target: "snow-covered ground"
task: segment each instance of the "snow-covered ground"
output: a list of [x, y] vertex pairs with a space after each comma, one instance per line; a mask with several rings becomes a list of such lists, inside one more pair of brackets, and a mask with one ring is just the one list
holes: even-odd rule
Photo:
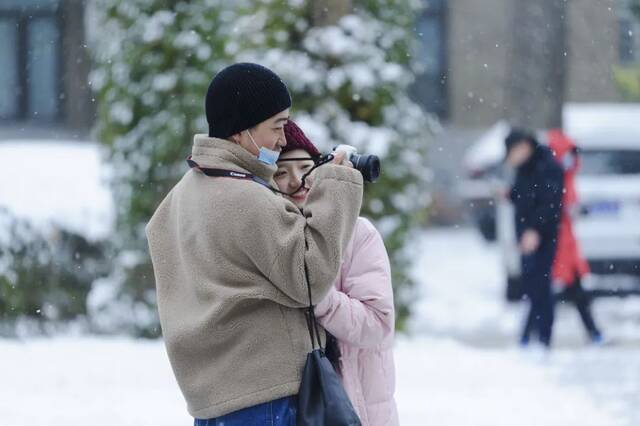
[[[556, 337], [557, 349], [547, 357], [519, 350], [514, 344], [523, 307], [508, 307], [502, 301], [502, 281], [496, 249], [487, 245], [470, 229], [426, 231], [417, 250], [416, 273], [421, 277], [420, 296], [410, 335], [399, 338], [395, 352], [397, 369], [397, 396], [402, 426], [499, 426], [503, 425], [614, 426], [634, 426], [640, 424], [640, 305], [639, 300], [596, 302], [595, 311], [612, 343], [602, 347], [590, 347], [584, 344], [576, 313], [567, 308], [560, 308]], [[0, 340], [0, 424], [13, 426], [34, 425], [187, 425], [191, 422], [172, 374], [162, 343], [158, 341], [135, 341], [124, 338], [61, 337], [53, 339]]]
[[8, 210], [13, 215], [28, 220], [35, 226], [42, 229], [52, 224], [81, 234], [91, 239], [97, 239], [108, 235], [113, 226], [114, 214], [113, 201], [106, 182], [108, 169], [101, 161], [101, 149], [95, 142], [71, 140], [67, 141], [37, 140], [1, 140], [0, 145], [0, 207]]
[[[473, 229], [445, 228], [426, 232], [415, 250], [420, 255], [415, 264], [414, 275], [420, 283], [419, 300], [415, 307], [415, 314], [410, 327], [413, 335], [431, 335], [454, 338], [481, 347], [503, 347], [512, 343], [519, 331], [525, 308], [524, 304], [508, 304], [504, 301], [505, 279], [498, 246], [486, 243]], [[602, 328], [609, 342], [617, 346], [640, 346], [640, 297], [624, 299], [597, 299], [593, 307], [595, 318], [604, 324]], [[585, 338], [577, 312], [572, 306], [560, 305], [556, 312], [557, 317], [554, 329], [554, 346], [562, 348], [582, 348], [585, 343]], [[593, 281], [599, 277], [590, 277]]]
[[[440, 398], [436, 404], [425, 404], [425, 410], [447, 410], [459, 395], [460, 389], [469, 389], [473, 401], [481, 394], [481, 403], [469, 405], [472, 416], [469, 421], [435, 415], [439, 424], [456, 425], [497, 424], [636, 425], [640, 425], [640, 298], [616, 299], [597, 299], [593, 305], [594, 315], [606, 337], [607, 345], [589, 346], [576, 310], [570, 305], [558, 305], [554, 330], [554, 351], [547, 357], [541, 357], [539, 353], [520, 350], [515, 344], [526, 309], [525, 304], [511, 305], [504, 302], [505, 287], [498, 247], [485, 242], [478, 233], [469, 229], [444, 229], [426, 232], [415, 252], [420, 253], [414, 272], [420, 283], [419, 298], [411, 326], [411, 335], [418, 341], [427, 337], [441, 344], [449, 339], [456, 340], [459, 359], [439, 358], [438, 344], [429, 346], [422, 363], [445, 363], [433, 369], [436, 378], [453, 373], [456, 379], [436, 379], [433, 387], [426, 392], [426, 398]], [[466, 408], [461, 415], [468, 415]]]
[[[58, 338], [51, 340], [32, 340], [24, 342], [1, 341], [2, 362], [0, 369], [0, 418], [3, 425], [66, 425], [173, 426], [191, 424], [183, 401], [171, 372], [162, 343], [102, 338]], [[563, 354], [556, 367], [539, 363], [514, 350], [487, 350], [472, 348], [451, 340], [439, 338], [400, 339], [396, 351], [398, 389], [397, 396], [403, 426], [441, 425], [505, 426], [518, 425], [599, 426], [635, 424], [617, 420], [616, 409], [621, 411], [620, 419], [624, 418], [624, 408], [598, 403], [591, 393], [561, 375], [562, 363], [571, 361], [569, 354]], [[611, 377], [610, 387], [617, 382], [618, 377]], [[621, 359], [616, 356], [614, 365], [607, 368], [613, 369]]]

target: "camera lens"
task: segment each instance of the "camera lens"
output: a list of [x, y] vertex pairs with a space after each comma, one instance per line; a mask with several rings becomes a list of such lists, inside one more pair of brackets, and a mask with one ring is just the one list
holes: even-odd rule
[[380, 172], [380, 160], [378, 156], [372, 155], [365, 155], [353, 154], [350, 158], [350, 160], [353, 164], [355, 169], [357, 169], [362, 175], [364, 180], [368, 182], [374, 182], [378, 179]]

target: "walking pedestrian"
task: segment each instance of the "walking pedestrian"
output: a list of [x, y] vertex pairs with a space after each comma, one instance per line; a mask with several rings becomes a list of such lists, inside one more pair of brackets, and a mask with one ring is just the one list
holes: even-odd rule
[[548, 148], [540, 144], [532, 133], [524, 130], [513, 129], [505, 140], [507, 154], [506, 162], [517, 170], [515, 180], [509, 196], [515, 208], [515, 223], [518, 246], [521, 254], [522, 278], [525, 294], [531, 304], [524, 325], [520, 341], [524, 345], [529, 344], [531, 332], [536, 333], [541, 345], [550, 349], [554, 314], [553, 296], [551, 286], [551, 270], [556, 251], [563, 193], [563, 171]]
[[549, 147], [564, 171], [564, 192], [561, 217], [559, 228], [558, 247], [552, 270], [552, 279], [555, 286], [563, 289], [559, 297], [573, 303], [577, 310], [590, 340], [595, 343], [601, 343], [603, 339], [600, 331], [596, 324], [591, 311], [591, 296], [582, 288], [582, 279], [591, 272], [589, 265], [582, 255], [579, 244], [574, 232], [573, 221], [577, 214], [578, 204], [578, 197], [575, 182], [575, 178], [580, 166], [579, 152], [574, 142], [559, 129], [554, 129], [547, 133]]

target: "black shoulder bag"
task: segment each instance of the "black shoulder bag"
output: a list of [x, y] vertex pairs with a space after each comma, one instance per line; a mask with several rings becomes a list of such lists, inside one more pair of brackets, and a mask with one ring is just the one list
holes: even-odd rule
[[305, 263], [305, 274], [309, 297], [309, 307], [305, 309], [305, 314], [312, 345], [312, 351], [308, 354], [302, 377], [298, 398], [297, 426], [361, 426], [361, 423], [338, 376], [326, 355], [321, 343], [318, 324], [314, 312], [307, 268]]

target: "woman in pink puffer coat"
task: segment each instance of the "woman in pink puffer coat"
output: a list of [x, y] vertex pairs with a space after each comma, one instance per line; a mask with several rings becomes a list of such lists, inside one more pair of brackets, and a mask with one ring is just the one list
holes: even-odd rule
[[[373, 426], [394, 426], [399, 424], [396, 405], [394, 400], [395, 382], [395, 370], [392, 350], [394, 335], [394, 308], [389, 259], [381, 235], [367, 219], [359, 218], [354, 229], [354, 234], [343, 255], [342, 267], [334, 285], [325, 298], [316, 305], [315, 312], [320, 324], [337, 339], [340, 356], [339, 367], [344, 386], [363, 424]], [[300, 187], [302, 176], [311, 169], [320, 153], [293, 122], [289, 121], [285, 126], [287, 145], [281, 152], [274, 180], [282, 192], [290, 193]], [[302, 188], [289, 197], [299, 208], [303, 208], [309, 188]]]

